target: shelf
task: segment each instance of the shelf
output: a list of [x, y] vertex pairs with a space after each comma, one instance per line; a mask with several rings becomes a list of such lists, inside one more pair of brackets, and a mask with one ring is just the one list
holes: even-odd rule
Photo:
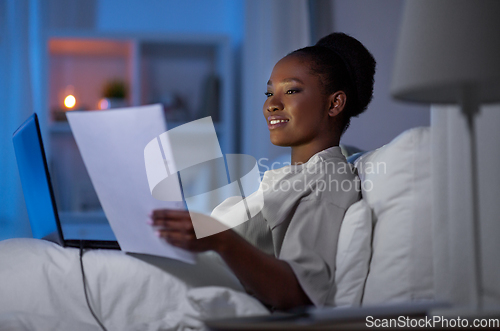
[[128, 41], [103, 40], [97, 39], [88, 39], [86, 40], [58, 38], [56, 39], [51, 39], [49, 43], [49, 54], [54, 55], [88, 56], [100, 56], [123, 57], [130, 56], [131, 46], [132, 48], [132, 42]]
[[[128, 105], [133, 106], [160, 103], [164, 106], [168, 130], [196, 119], [212, 115], [222, 153], [235, 153], [235, 132], [234, 91], [232, 59], [229, 40], [226, 36], [134, 33], [98, 33], [74, 31], [60, 31], [50, 30], [48, 34], [47, 46], [48, 56], [48, 113], [63, 109], [62, 101], [67, 94], [68, 86], [73, 86], [79, 109], [97, 109], [98, 100], [102, 97], [103, 85], [117, 77], [128, 84]], [[57, 203], [67, 224], [73, 227], [73, 231], [83, 224], [107, 224], [103, 213], [82, 211], [100, 209], [100, 203], [89, 177], [68, 123], [53, 120], [48, 123], [50, 151], [49, 165]]]

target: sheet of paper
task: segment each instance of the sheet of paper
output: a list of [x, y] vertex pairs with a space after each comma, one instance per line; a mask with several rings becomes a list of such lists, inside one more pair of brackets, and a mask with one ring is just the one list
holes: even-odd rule
[[[144, 155], [146, 145], [167, 130], [161, 104], [103, 111], [74, 111], [66, 114], [79, 149], [93, 184], [110, 225], [123, 251], [168, 257], [191, 263], [195, 261], [194, 255], [186, 251], [172, 246], [155, 236], [154, 232], [151, 226], [147, 224], [148, 215], [153, 209], [170, 208], [185, 208], [181, 198], [177, 201], [161, 201], [153, 198], [148, 183], [145, 167]], [[178, 181], [173, 181], [173, 185], [178, 185]], [[174, 193], [179, 189], [173, 186]]]

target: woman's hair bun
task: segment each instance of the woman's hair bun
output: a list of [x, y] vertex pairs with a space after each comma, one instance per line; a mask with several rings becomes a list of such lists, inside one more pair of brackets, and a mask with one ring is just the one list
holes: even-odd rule
[[315, 46], [325, 47], [333, 51], [344, 61], [355, 89], [356, 99], [356, 106], [351, 109], [350, 116], [356, 116], [365, 111], [373, 96], [374, 76], [375, 72], [376, 62], [371, 53], [367, 50], [363, 44], [356, 39], [344, 33], [333, 33], [324, 37], [317, 42]]

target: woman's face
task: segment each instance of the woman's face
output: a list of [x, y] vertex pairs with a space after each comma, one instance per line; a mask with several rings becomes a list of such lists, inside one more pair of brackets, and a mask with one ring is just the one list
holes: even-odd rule
[[267, 85], [267, 98], [262, 109], [270, 131], [270, 138], [272, 143], [279, 146], [306, 146], [332, 135], [330, 123], [330, 117], [328, 111], [330, 107], [330, 97], [324, 94], [322, 85], [318, 76], [311, 74], [307, 61], [297, 56], [291, 55], [280, 60], [275, 66]]

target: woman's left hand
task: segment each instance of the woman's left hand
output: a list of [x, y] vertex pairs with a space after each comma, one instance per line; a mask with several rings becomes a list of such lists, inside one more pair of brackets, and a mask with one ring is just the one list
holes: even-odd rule
[[164, 239], [169, 243], [174, 246], [185, 249], [192, 252], [201, 252], [209, 250], [217, 250], [221, 243], [224, 237], [223, 232], [199, 239], [196, 236], [190, 216], [189, 211], [180, 210], [163, 209], [159, 210], [154, 210], [151, 215], [152, 221], [152, 226], [156, 228], [156, 232], [159, 237]]

